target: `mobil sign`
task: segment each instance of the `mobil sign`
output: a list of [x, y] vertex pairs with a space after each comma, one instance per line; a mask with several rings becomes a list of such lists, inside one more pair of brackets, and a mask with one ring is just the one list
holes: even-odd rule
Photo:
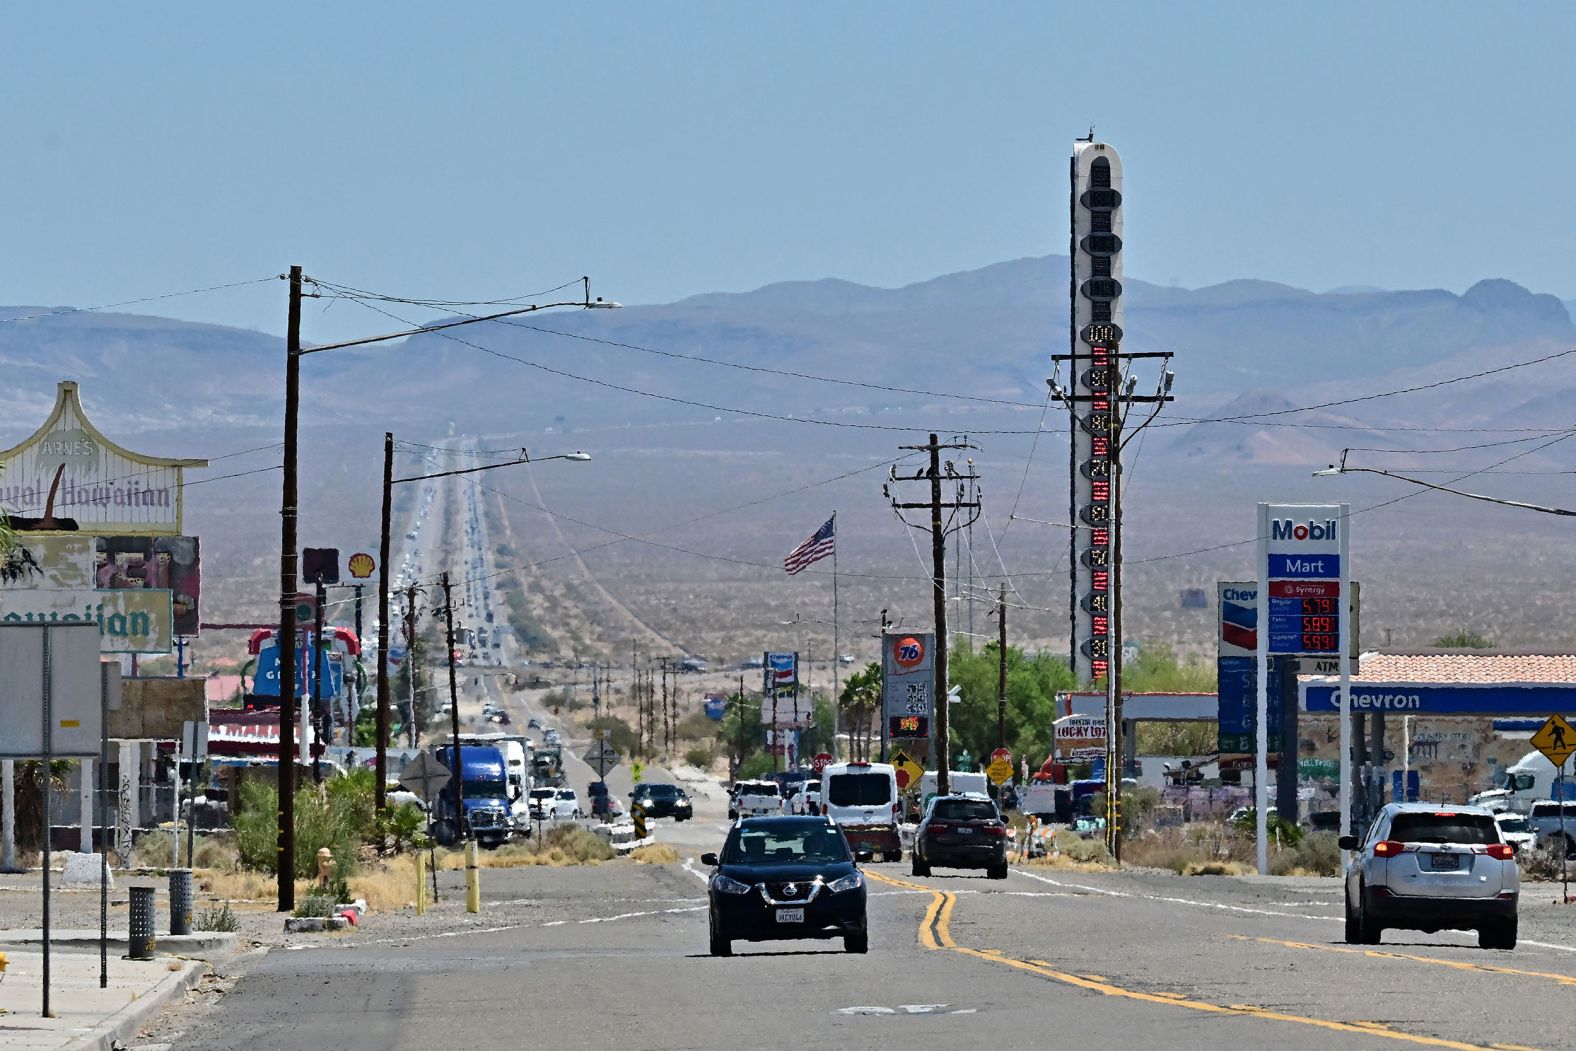
[[1282, 505], [1259, 503], [1259, 545], [1258, 642], [1271, 655], [1332, 654], [1339, 652], [1345, 597], [1348, 512], [1346, 505]]

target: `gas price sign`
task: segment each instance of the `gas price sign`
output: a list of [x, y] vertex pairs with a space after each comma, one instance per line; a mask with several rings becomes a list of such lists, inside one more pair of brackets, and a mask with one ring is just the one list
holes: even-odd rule
[[1268, 632], [1266, 649], [1269, 655], [1339, 655], [1346, 601], [1343, 591], [1347, 538], [1347, 513], [1342, 505], [1259, 505], [1261, 602]]
[[1270, 650], [1275, 653], [1338, 654], [1340, 639], [1340, 581], [1296, 581], [1280, 580], [1269, 582], [1268, 599]]

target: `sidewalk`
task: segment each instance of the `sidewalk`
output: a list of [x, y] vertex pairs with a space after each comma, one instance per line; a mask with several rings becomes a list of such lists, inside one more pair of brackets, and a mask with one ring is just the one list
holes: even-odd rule
[[184, 995], [208, 968], [207, 963], [164, 958], [149, 962], [127, 961], [111, 955], [108, 966], [109, 987], [99, 989], [99, 960], [96, 954], [53, 953], [51, 957], [51, 1018], [42, 1018], [42, 956], [39, 952], [6, 950], [8, 965], [0, 982], [0, 1049], [34, 1051], [94, 1051], [111, 1049], [115, 1041], [128, 1041], [140, 1026], [174, 998]]

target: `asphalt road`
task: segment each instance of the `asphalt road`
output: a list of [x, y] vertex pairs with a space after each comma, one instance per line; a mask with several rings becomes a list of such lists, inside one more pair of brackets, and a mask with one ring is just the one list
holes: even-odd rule
[[908, 1045], [1205, 1048], [1566, 1048], [1576, 1046], [1568, 1014], [1576, 981], [1576, 939], [1569, 936], [1571, 921], [1547, 889], [1531, 890], [1522, 914], [1523, 944], [1515, 953], [1478, 951], [1467, 935], [1390, 933], [1377, 949], [1356, 949], [1341, 942], [1339, 891], [1333, 880], [1273, 880], [1018, 869], [1004, 882], [960, 874], [913, 880], [900, 865], [870, 865], [870, 955], [846, 955], [832, 942], [742, 944], [730, 960], [707, 956], [703, 884], [697, 865], [644, 866], [625, 861], [591, 868], [486, 870], [482, 916], [458, 914], [454, 895], [421, 921], [407, 914], [371, 917], [360, 932], [315, 949], [271, 953], [255, 964], [221, 1005], [183, 1015], [175, 1049], [384, 1048], [704, 1048]]

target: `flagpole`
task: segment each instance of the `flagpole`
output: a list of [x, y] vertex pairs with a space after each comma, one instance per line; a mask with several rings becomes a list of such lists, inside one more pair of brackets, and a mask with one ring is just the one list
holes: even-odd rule
[[[838, 598], [838, 565], [835, 521], [837, 512], [834, 508], [832, 515], [833, 530], [832, 534], [833, 544], [832, 556], [833, 562], [833, 623], [834, 631], [833, 650], [834, 692], [832, 700], [832, 708], [834, 712], [839, 711], [840, 699], [840, 648], [838, 622], [839, 607]], [[835, 749], [836, 723], [834, 715], [832, 739]]]

